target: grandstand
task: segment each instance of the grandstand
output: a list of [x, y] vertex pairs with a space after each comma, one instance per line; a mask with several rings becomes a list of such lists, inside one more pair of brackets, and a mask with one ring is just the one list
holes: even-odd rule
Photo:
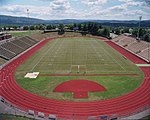
[[134, 38], [124, 35], [121, 35], [111, 40], [114, 42], [114, 43], [126, 49], [127, 50], [128, 50], [134, 53], [135, 54], [140, 56], [144, 58], [148, 61], [149, 58], [148, 57], [149, 55], [147, 54], [150, 54], [148, 50], [148, 48], [150, 45], [150, 43], [145, 41], [139, 40], [141, 41], [138, 41]]
[[150, 56], [150, 48], [147, 48], [143, 50], [139, 53], [137, 54], [143, 57], [148, 59], [148, 56]]
[[0, 59], [1, 63], [0, 61], [1, 64], [6, 62], [6, 61], [11, 59], [18, 55], [29, 48], [37, 43], [39, 41], [35, 41], [37, 40], [30, 38], [32, 37], [26, 36], [25, 37], [11, 38], [6, 40], [2, 42], [1, 41], [0, 48]]

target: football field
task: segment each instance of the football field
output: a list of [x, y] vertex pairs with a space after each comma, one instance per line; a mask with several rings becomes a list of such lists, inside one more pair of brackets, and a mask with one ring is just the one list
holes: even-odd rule
[[137, 67], [116, 51], [105, 43], [106, 42], [90, 38], [61, 38], [59, 39], [50, 41], [42, 48], [37, 52], [20, 67], [19, 71], [22, 71], [21, 69], [23, 68], [23, 71], [32, 72], [38, 71], [41, 74], [58, 74], [77, 73], [81, 74], [85, 73], [88, 74], [95, 73], [93, 74], [99, 73], [97, 74], [108, 73], [122, 73], [133, 73], [137, 72]]

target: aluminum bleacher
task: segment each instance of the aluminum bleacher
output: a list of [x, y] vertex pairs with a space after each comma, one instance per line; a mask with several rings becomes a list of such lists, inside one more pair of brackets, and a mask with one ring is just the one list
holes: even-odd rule
[[150, 43], [149, 43], [145, 41], [141, 41], [143, 40], [138, 41], [134, 38], [124, 35], [121, 35], [117, 37], [113, 39], [112, 38], [112, 42], [113, 42], [118, 45], [128, 50], [129, 51], [130, 51], [135, 54], [140, 56], [148, 60], [148, 53], [149, 55], [148, 50], [148, 46], [150, 46]]
[[25, 50], [30, 47], [30, 45], [22, 41], [21, 38], [17, 38], [13, 41], [11, 41], [12, 43], [16, 45], [21, 47], [21, 48]]
[[150, 48], [149, 50], [148, 48], [144, 50], [137, 55], [139, 55], [147, 59], [149, 59], [150, 55]]
[[35, 40], [28, 36], [23, 37], [13, 38], [1, 44], [0, 45], [0, 57], [4, 58], [8, 60], [9, 60], [21, 53], [37, 43], [38, 41]]
[[15, 53], [10, 51], [6, 49], [1, 46], [0, 47], [0, 56], [6, 58], [4, 59], [8, 59], [8, 60], [16, 56], [16, 54]]
[[16, 54], [18, 54], [22, 52], [24, 50], [22, 48], [16, 45], [11, 43], [12, 42], [8, 42], [6, 43], [5, 43], [1, 45], [2, 47], [15, 53]]
[[135, 42], [126, 47], [126, 48], [135, 53], [139, 53], [145, 49], [148, 48], [148, 42], [142, 41], [137, 42], [139, 41]]

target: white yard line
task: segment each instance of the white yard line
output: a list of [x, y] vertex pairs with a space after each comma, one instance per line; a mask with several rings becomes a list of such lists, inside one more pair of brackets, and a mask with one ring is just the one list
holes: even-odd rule
[[71, 63], [70, 72], [72, 72], [72, 68], [73, 58], [73, 54], [72, 56], [73, 52], [72, 47], [71, 48]]
[[80, 66], [79, 64], [78, 67], [78, 71], [79, 73]]
[[[102, 47], [102, 48], [107, 55], [111, 57], [113, 61], [117, 64], [125, 71], [127, 70], [120, 64], [119, 63], [115, 58], [111, 55]], [[97, 40], [96, 42], [100, 44]]]
[[[54, 48], [55, 44], [59, 41], [57, 41], [53, 44], [54, 45], [49, 48], [48, 49], [45, 53], [45, 54], [41, 56], [41, 57], [36, 64], [32, 67], [31, 71], [35, 70], [34, 69], [41, 61], [52, 48], [53, 46]], [[49, 47], [51, 45], [50, 43]]]

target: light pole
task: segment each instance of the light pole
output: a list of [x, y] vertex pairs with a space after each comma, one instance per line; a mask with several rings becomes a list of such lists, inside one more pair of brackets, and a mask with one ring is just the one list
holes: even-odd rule
[[29, 9], [27, 9], [27, 13], [28, 23], [29, 28], [28, 29], [30, 32], [30, 27], [29, 16]]
[[142, 16], [140, 16], [139, 19], [139, 24], [138, 33], [137, 38], [138, 36], [138, 40], [140, 40], [140, 32], [141, 24]]

